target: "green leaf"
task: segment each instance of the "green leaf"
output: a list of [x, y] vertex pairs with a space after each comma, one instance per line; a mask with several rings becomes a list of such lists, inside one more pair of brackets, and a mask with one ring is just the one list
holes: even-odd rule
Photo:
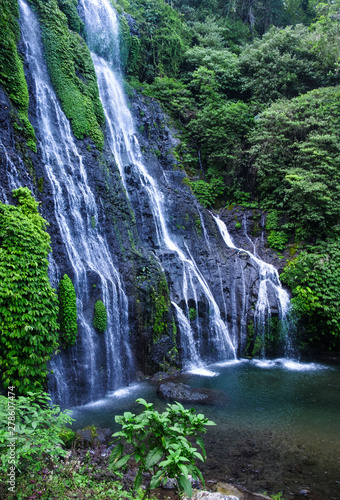
[[192, 496], [192, 487], [190, 481], [184, 476], [182, 475], [178, 477], [178, 483], [180, 490], [184, 490], [185, 492], [188, 496], [190, 499]]
[[151, 450], [150, 450], [146, 458], [145, 467], [147, 470], [149, 469], [159, 462], [163, 455], [163, 450], [160, 448], [155, 448]]
[[126, 465], [131, 456], [131, 454], [127, 455], [126, 455], [121, 458], [116, 462], [114, 463], [113, 467], [114, 469], [118, 469]]
[[141, 468], [139, 469], [134, 481], [134, 488], [138, 489], [140, 486], [142, 482], [143, 476], [143, 469]]

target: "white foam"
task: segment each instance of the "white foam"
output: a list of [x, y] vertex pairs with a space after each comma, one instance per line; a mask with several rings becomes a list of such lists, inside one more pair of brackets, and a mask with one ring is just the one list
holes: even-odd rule
[[275, 366], [275, 361], [271, 360], [259, 360], [255, 359], [251, 361], [253, 362], [252, 363], [261, 368], [271, 368]]
[[141, 384], [139, 383], [135, 383], [129, 386], [125, 387], [124, 387], [112, 392], [110, 392], [106, 395], [111, 398], [113, 397], [118, 398], [119, 398], [127, 396], [133, 392], [137, 389], [141, 390]]
[[285, 369], [295, 371], [314, 371], [324, 369], [328, 368], [324, 366], [316, 363], [302, 363], [291, 359], [283, 358], [279, 358], [274, 361], [284, 366]]
[[203, 367], [195, 367], [197, 368], [192, 368], [187, 371], [187, 373], [208, 377], [214, 377], [219, 375], [219, 373], [209, 370]]
[[302, 363], [292, 359], [286, 358], [279, 358], [272, 360], [268, 360], [264, 359], [262, 360], [254, 359], [250, 362], [261, 368], [272, 368], [274, 367], [279, 368], [283, 368], [287, 370], [294, 371], [314, 371], [328, 368], [328, 367], [315, 363]]
[[215, 363], [214, 366], [221, 367], [231, 366], [242, 363], [247, 362], [249, 361], [246, 359], [236, 359], [234, 360], [230, 360], [222, 362]]

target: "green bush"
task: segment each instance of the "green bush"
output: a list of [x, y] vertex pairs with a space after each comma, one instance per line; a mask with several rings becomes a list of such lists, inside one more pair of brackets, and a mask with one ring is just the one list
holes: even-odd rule
[[55, 405], [51, 405], [51, 400], [48, 394], [41, 392], [34, 393], [28, 392], [26, 396], [20, 396], [15, 399], [11, 396], [8, 398], [4, 396], [0, 396], [0, 420], [2, 424], [0, 428], [0, 445], [5, 447], [5, 451], [0, 452], [1, 463], [0, 464], [0, 472], [6, 472], [9, 465], [9, 450], [6, 445], [11, 442], [12, 438], [10, 429], [7, 425], [8, 419], [8, 407], [12, 403], [15, 408], [15, 441], [16, 463], [17, 468], [22, 472], [28, 469], [36, 472], [45, 467], [48, 462], [53, 460], [60, 456], [66, 456], [66, 451], [60, 446], [64, 444], [60, 434], [63, 430], [66, 424], [70, 424], [73, 419], [68, 415], [68, 410], [61, 412], [60, 408]]
[[104, 303], [100, 300], [99, 300], [95, 303], [94, 314], [93, 325], [99, 332], [103, 332], [106, 330], [107, 326], [107, 312]]
[[293, 297], [292, 302], [295, 313], [302, 322], [300, 327], [303, 331], [300, 336], [302, 341], [313, 344], [315, 348], [340, 349], [340, 298], [339, 294], [340, 284], [340, 240], [329, 240], [314, 247], [309, 247], [307, 251], [301, 252], [299, 256], [288, 263], [281, 275], [281, 281], [292, 289]]
[[47, 222], [38, 214], [38, 205], [28, 188], [20, 188], [13, 191], [13, 196], [18, 199], [18, 206], [0, 204], [0, 366], [3, 384], [15, 386], [20, 393], [42, 388], [47, 374], [47, 363], [57, 346], [58, 330], [57, 318], [58, 314], [58, 298], [48, 279], [48, 255], [51, 250], [50, 237], [45, 230]]
[[[151, 476], [151, 481], [145, 492], [145, 497], [150, 489], [154, 489], [167, 482], [168, 478], [173, 478], [177, 479], [179, 489], [186, 492], [191, 498], [193, 489], [187, 475], [191, 474], [194, 479], [200, 478], [204, 485], [204, 480], [202, 474], [195, 464], [196, 459], [205, 460], [205, 451], [202, 437], [198, 434], [207, 432], [205, 426], [210, 425], [216, 425], [201, 414], [196, 415], [194, 409], [186, 410], [180, 403], [168, 404], [165, 412], [161, 414], [153, 409], [153, 405], [148, 403], [143, 398], [136, 401], [146, 407], [142, 414], [136, 415], [126, 411], [123, 416], [115, 416], [116, 422], [122, 425], [122, 430], [114, 434], [118, 441], [124, 442], [115, 446], [111, 454], [109, 462], [111, 468], [117, 470], [125, 466], [130, 459], [134, 458], [139, 467], [134, 483], [137, 489], [141, 484], [144, 472], [149, 472]], [[188, 440], [187, 436], [194, 438], [201, 449], [203, 457]], [[124, 454], [124, 445], [128, 445], [129, 452]]]
[[63, 347], [66, 348], [72, 346], [76, 341], [78, 329], [77, 324], [77, 311], [75, 290], [71, 279], [65, 274], [63, 278], [60, 280], [59, 287], [60, 324], [60, 341]]
[[191, 181], [190, 185], [199, 202], [204, 206], [209, 208], [214, 204], [217, 198], [223, 194], [225, 187], [223, 179], [219, 178], [214, 178], [216, 179], [212, 179], [210, 183], [202, 180], [196, 181]]
[[268, 245], [275, 250], [280, 251], [284, 250], [289, 239], [288, 235], [283, 231], [270, 231], [270, 232], [267, 238]]

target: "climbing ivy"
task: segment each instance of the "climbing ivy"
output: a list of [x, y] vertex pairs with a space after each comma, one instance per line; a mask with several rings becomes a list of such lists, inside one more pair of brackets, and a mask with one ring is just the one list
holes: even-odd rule
[[14, 386], [22, 393], [42, 388], [47, 374], [47, 363], [57, 346], [57, 330], [58, 300], [55, 290], [51, 288], [48, 278], [48, 261], [46, 257], [51, 250], [50, 237], [45, 230], [47, 222], [38, 214], [38, 205], [28, 188], [20, 188], [13, 191], [13, 196], [18, 199], [18, 206], [7, 205], [0, 202], [0, 361], [1, 376], [4, 386]]
[[13, 113], [12, 117], [14, 126], [18, 131], [22, 131], [28, 145], [32, 150], [36, 151], [36, 142], [34, 130], [29, 120], [28, 115], [29, 95], [23, 67], [23, 63], [17, 51], [17, 45], [20, 39], [20, 29], [18, 21], [19, 13], [18, 4], [17, 0], [0, 0], [0, 83], [7, 93], [13, 105]]
[[105, 118], [100, 100], [95, 71], [89, 50], [80, 35], [75, 31], [69, 30], [68, 22], [71, 28], [77, 27], [81, 30], [81, 20], [77, 25], [74, 8], [75, 2], [60, 2], [61, 7], [68, 12], [68, 18], [59, 8], [57, 0], [50, 0], [46, 2], [41, 0], [28, 0], [37, 12], [41, 23], [45, 54], [52, 83], [59, 98], [63, 109], [67, 117], [71, 121], [72, 129], [76, 137], [81, 139], [85, 136], [90, 136], [100, 150], [102, 149], [104, 140], [100, 126], [104, 124]]
[[77, 317], [76, 296], [73, 284], [70, 278], [65, 274], [60, 281], [59, 286], [60, 321], [60, 341], [63, 347], [71, 347], [76, 342], [78, 327], [77, 326]]
[[99, 332], [103, 332], [106, 330], [107, 326], [107, 312], [104, 303], [100, 300], [99, 300], [95, 303], [94, 314], [93, 325]]

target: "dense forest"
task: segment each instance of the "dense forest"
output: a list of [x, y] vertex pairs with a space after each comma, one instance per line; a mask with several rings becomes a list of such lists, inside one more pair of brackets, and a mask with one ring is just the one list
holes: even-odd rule
[[131, 87], [154, 99], [158, 99], [172, 118], [181, 141], [175, 152], [179, 164], [190, 175], [190, 186], [202, 205], [217, 208], [237, 204], [257, 210], [267, 212], [268, 245], [279, 252], [287, 251], [289, 258], [281, 279], [292, 291], [294, 308], [301, 343], [316, 350], [339, 349], [340, 322], [339, 317], [339, 224], [340, 220], [339, 147], [339, 55], [340, 4], [336, 0], [323, 3], [308, 1], [209, 1], [195, 2], [129, 1], [120, 0], [117, 7], [122, 13], [122, 27], [127, 93]]

